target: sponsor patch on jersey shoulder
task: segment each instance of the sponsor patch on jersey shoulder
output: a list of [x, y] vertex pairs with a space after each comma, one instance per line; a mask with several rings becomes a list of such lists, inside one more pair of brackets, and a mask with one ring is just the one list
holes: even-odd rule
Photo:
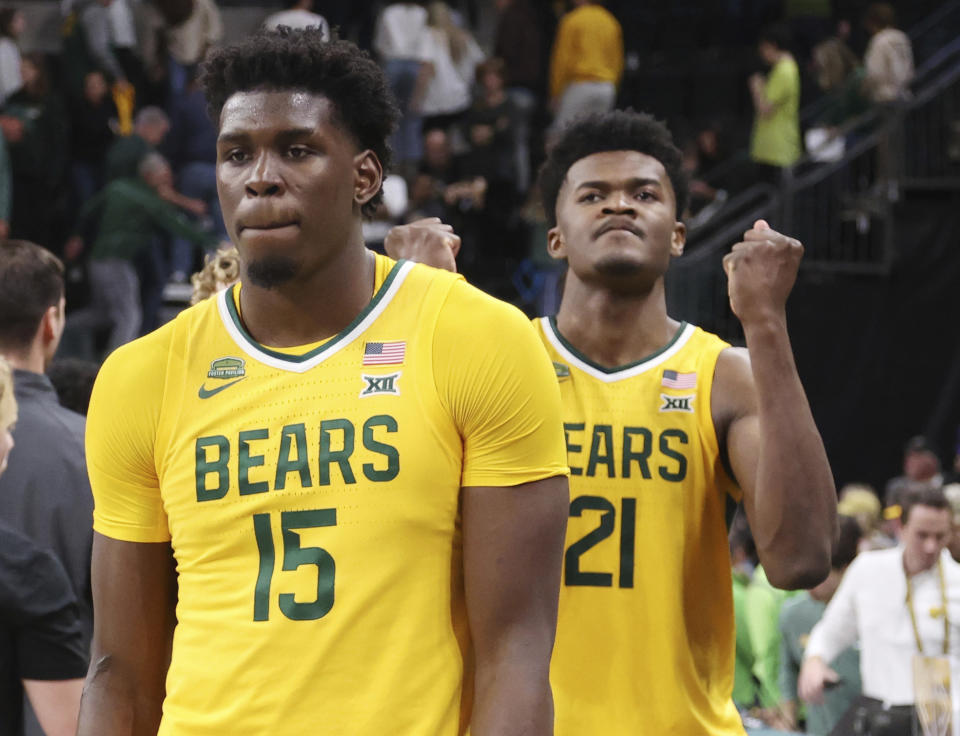
[[383, 375], [375, 375], [361, 374], [364, 386], [359, 395], [360, 398], [376, 395], [400, 395], [398, 381], [403, 371], [398, 371], [394, 373]]
[[553, 366], [555, 370], [556, 377], [559, 379], [570, 378], [570, 368], [565, 364], [553, 361]]
[[222, 357], [211, 362], [210, 370], [207, 374], [209, 378], [225, 379], [228, 378], [238, 378], [245, 375], [245, 360], [235, 357]]
[[659, 398], [664, 402], [659, 409], [660, 413], [667, 412], [681, 412], [694, 413], [693, 402], [696, 394], [691, 394], [679, 396], [671, 396], [661, 393]]

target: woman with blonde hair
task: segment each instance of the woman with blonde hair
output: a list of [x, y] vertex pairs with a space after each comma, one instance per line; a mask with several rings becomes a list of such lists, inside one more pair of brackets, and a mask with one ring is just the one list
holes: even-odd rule
[[424, 129], [439, 127], [447, 129], [470, 107], [472, 99], [472, 88], [477, 65], [484, 60], [485, 55], [470, 33], [455, 22], [452, 12], [445, 2], [431, 2], [427, 7], [427, 32], [426, 53], [429, 65], [428, 78], [420, 108], [425, 119]]

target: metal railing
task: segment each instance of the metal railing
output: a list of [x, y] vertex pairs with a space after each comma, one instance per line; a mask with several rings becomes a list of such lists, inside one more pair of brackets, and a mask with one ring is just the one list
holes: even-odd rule
[[889, 273], [895, 254], [893, 210], [904, 188], [960, 189], [960, 40], [943, 49], [920, 70], [912, 87], [912, 98], [899, 105], [875, 109], [843, 126], [837, 134], [845, 141], [843, 155], [832, 161], [819, 161], [815, 152], [806, 154], [796, 166], [784, 170], [779, 187], [755, 186], [728, 201], [711, 220], [690, 231], [686, 254], [673, 264], [667, 278], [668, 304], [672, 315], [699, 324], [736, 343], [743, 339], [739, 324], [729, 309], [721, 259], [758, 217], [769, 220], [772, 226], [801, 240], [806, 247], [803, 269], [878, 275]]

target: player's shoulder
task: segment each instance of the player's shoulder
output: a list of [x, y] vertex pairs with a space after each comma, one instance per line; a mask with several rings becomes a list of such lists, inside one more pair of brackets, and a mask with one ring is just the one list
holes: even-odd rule
[[109, 379], [114, 386], [139, 385], [141, 390], [147, 390], [162, 382], [171, 359], [184, 350], [186, 340], [196, 333], [200, 324], [217, 314], [216, 297], [212, 297], [197, 305], [185, 309], [172, 320], [153, 331], [118, 348], [107, 357], [98, 376], [97, 383]]
[[528, 317], [518, 308], [486, 293], [461, 278], [449, 281], [449, 289], [441, 311], [446, 318], [453, 317], [460, 322], [465, 330], [489, 329], [495, 333], [500, 330], [529, 332], [533, 329]]

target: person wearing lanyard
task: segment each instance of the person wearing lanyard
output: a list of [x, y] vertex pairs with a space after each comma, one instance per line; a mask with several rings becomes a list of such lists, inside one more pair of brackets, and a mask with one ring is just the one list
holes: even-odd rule
[[863, 696], [837, 728], [848, 728], [842, 733], [864, 733], [873, 736], [912, 735], [915, 705], [925, 701], [926, 675], [940, 667], [953, 675], [953, 735], [959, 734], [956, 687], [960, 673], [960, 648], [957, 634], [950, 629], [960, 620], [960, 564], [954, 562], [945, 549], [950, 537], [952, 517], [949, 505], [941, 490], [924, 490], [903, 502], [901, 544], [896, 548], [863, 553], [853, 562], [821, 619], [810, 635], [799, 679], [799, 696], [807, 702], [821, 703], [825, 688], [838, 682], [837, 673], [828, 665], [837, 654], [859, 640]]

